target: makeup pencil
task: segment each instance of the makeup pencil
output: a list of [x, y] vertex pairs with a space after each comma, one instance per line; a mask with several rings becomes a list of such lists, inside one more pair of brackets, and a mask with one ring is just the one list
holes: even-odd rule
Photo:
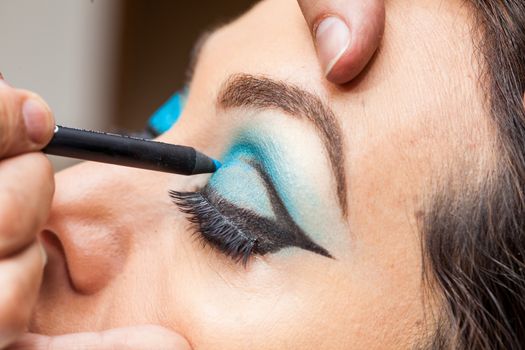
[[70, 128], [56, 125], [53, 138], [42, 151], [47, 154], [105, 163], [184, 175], [193, 175], [205, 173], [211, 173], [217, 170], [220, 166], [219, 162], [190, 147], [170, 144], [133, 137], [122, 135]]

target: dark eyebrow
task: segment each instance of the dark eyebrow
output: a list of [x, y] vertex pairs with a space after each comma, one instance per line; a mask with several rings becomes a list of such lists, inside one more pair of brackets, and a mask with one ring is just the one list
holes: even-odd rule
[[347, 215], [347, 203], [346, 196], [347, 190], [346, 178], [344, 169], [345, 155], [343, 151], [343, 135], [341, 127], [331, 109], [323, 103], [319, 97], [294, 85], [264, 77], [244, 74], [232, 75], [224, 84], [218, 96], [217, 104], [219, 108], [227, 108], [244, 107], [260, 109], [278, 109], [290, 116], [306, 120], [313, 124], [327, 150], [329, 159], [337, 186], [337, 195], [343, 214]]

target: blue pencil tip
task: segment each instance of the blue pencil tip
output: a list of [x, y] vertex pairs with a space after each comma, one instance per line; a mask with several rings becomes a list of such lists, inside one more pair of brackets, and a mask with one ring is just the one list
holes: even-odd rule
[[214, 159], [213, 162], [215, 166], [215, 170], [218, 170], [222, 165], [220, 162]]

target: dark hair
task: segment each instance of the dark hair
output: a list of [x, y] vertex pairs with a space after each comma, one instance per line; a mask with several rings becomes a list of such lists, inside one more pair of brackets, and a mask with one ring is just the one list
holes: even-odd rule
[[478, 58], [483, 71], [479, 84], [484, 90], [494, 132], [496, 161], [483, 180], [470, 187], [433, 192], [431, 203], [420, 217], [422, 237], [425, 281], [442, 297], [439, 301], [440, 309], [434, 325], [435, 332], [425, 347], [433, 349], [525, 349], [525, 112], [523, 98], [525, 87], [525, 0], [466, 0], [474, 15], [473, 36]]

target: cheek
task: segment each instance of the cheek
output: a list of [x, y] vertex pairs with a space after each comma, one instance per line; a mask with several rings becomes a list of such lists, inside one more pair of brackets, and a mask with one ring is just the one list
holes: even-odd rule
[[218, 266], [214, 268], [208, 265], [191, 270], [203, 273], [193, 277], [192, 283], [181, 287], [186, 290], [179, 301], [188, 307], [185, 321], [192, 325], [186, 334], [197, 349], [215, 349], [219, 348], [236, 349], [281, 349], [285, 347], [295, 349], [310, 348], [324, 344], [341, 345], [341, 336], [346, 326], [341, 312], [336, 310], [343, 304], [344, 295], [326, 280], [317, 281], [313, 280], [325, 272], [317, 274], [314, 266], [293, 267], [293, 272], [287, 269], [273, 269], [272, 264], [282, 264], [282, 261], [260, 261], [252, 264], [247, 270], [237, 267]]
[[[178, 302], [187, 308], [183, 314], [188, 327], [185, 333], [197, 349], [215, 349], [219, 348], [236, 349], [303, 349], [307, 348], [338, 349], [355, 349], [378, 348], [378, 338], [381, 344], [401, 344], [399, 333], [406, 329], [405, 318], [410, 315], [405, 311], [414, 305], [392, 306], [390, 290], [366, 280], [380, 281], [374, 268], [362, 266], [362, 270], [355, 269], [351, 271], [342, 264], [324, 264], [314, 261], [297, 264], [276, 270], [269, 266], [287, 266], [275, 256], [267, 265], [262, 262], [254, 264], [248, 271], [238, 270], [232, 271], [222, 265], [212, 269], [210, 265], [193, 268], [192, 281], [180, 286]], [[196, 270], [203, 274], [195, 275]]]

